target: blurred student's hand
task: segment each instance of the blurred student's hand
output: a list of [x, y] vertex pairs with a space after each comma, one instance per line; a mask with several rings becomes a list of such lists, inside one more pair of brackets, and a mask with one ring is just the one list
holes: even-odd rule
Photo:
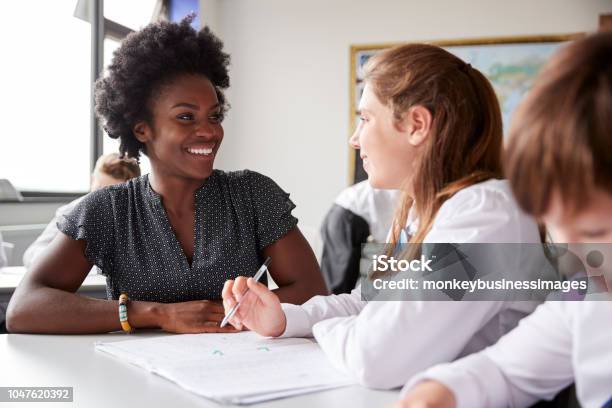
[[439, 382], [433, 381], [425, 381], [416, 386], [401, 400], [392, 406], [392, 408], [455, 408], [456, 406], [454, 395], [451, 390]]
[[[285, 331], [286, 323], [286, 318], [277, 295], [268, 289], [266, 285], [256, 282], [253, 278], [239, 277], [234, 280], [227, 280], [222, 291], [223, 303], [227, 314], [235, 304], [240, 301], [240, 307], [229, 321], [236, 329], [241, 330], [245, 327], [261, 335], [275, 337], [280, 335]], [[245, 293], [248, 287], [248, 293]]]

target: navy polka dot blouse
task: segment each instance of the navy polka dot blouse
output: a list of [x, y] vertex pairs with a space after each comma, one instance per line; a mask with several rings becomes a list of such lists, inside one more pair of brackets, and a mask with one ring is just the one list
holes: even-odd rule
[[121, 292], [127, 293], [131, 299], [169, 303], [203, 299], [220, 299], [222, 287], [227, 279], [253, 274], [263, 261], [261, 250], [281, 238], [296, 226], [298, 221], [291, 213], [295, 206], [287, 194], [270, 178], [252, 171], [226, 172], [215, 170], [195, 194], [195, 233], [194, 258], [190, 266], [167, 217], [159, 195], [151, 188], [147, 174], [124, 183], [100, 189], [89, 194], [72, 211], [57, 223], [59, 230], [76, 240], [86, 240], [86, 258], [99, 268], [106, 277], [108, 299], [118, 299]]

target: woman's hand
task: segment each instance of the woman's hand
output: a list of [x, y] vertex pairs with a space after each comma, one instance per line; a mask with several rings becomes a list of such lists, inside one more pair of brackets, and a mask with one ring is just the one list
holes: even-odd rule
[[177, 303], [165, 304], [161, 305], [159, 325], [164, 331], [173, 333], [236, 332], [236, 328], [230, 327], [219, 328], [220, 324], [224, 316], [224, 310], [222, 304], [219, 302], [203, 300]]
[[[223, 303], [227, 314], [238, 301], [241, 305], [229, 321], [236, 329], [241, 330], [245, 327], [261, 335], [274, 337], [279, 336], [285, 331], [286, 323], [286, 318], [281, 306], [278, 296], [271, 291], [264, 285], [255, 281], [253, 278], [239, 277], [234, 280], [227, 280], [222, 291]], [[248, 287], [248, 293], [245, 293]]]
[[436, 381], [425, 381], [416, 386], [401, 400], [392, 406], [392, 408], [456, 408], [456, 403], [453, 392], [448, 388], [442, 384]]

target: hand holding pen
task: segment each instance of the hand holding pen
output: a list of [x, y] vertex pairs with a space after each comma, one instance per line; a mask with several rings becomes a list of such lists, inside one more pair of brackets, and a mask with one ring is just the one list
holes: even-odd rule
[[[253, 277], [254, 282], [258, 282], [266, 271], [268, 270], [267, 268], [271, 261], [271, 257], [267, 257], [266, 259], [259, 269]], [[240, 305], [240, 299], [238, 299], [238, 302], [227, 312], [220, 325], [221, 328], [223, 328], [233, 316], [238, 309]], [[249, 289], [248, 288], [242, 293], [241, 297], [245, 296]]]
[[[269, 290], [267, 286], [258, 282], [252, 277], [239, 277], [234, 280], [230, 280], [226, 281], [222, 293], [224, 309], [229, 322], [237, 329], [241, 330], [245, 327], [261, 335], [274, 337], [280, 335], [284, 332], [286, 324], [286, 319], [279, 300], [276, 294]], [[233, 314], [229, 315], [233, 308]]]

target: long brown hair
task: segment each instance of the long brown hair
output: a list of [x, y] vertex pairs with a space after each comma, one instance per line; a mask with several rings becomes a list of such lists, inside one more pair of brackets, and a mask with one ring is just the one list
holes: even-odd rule
[[574, 213], [581, 210], [593, 189], [601, 189], [612, 194], [612, 31], [593, 35], [577, 41], [558, 51], [541, 72], [525, 101], [519, 108], [511, 126], [506, 158], [506, 172], [517, 201], [526, 212], [536, 216], [543, 216], [548, 210], [553, 193], [558, 193], [565, 206]]
[[405, 193], [394, 218], [391, 244], [398, 242], [401, 229], [405, 227], [409, 210], [413, 205], [419, 220], [418, 228], [409, 243], [421, 243], [429, 231], [442, 204], [461, 189], [488, 179], [502, 177], [502, 122], [499, 104], [492, 86], [482, 73], [452, 54], [439, 47], [425, 44], [408, 44], [386, 50], [372, 57], [365, 68], [364, 80], [369, 84], [380, 101], [392, 109], [397, 120], [412, 106], [419, 105], [428, 109], [432, 116], [432, 127], [417, 168], [413, 178], [412, 197]]

